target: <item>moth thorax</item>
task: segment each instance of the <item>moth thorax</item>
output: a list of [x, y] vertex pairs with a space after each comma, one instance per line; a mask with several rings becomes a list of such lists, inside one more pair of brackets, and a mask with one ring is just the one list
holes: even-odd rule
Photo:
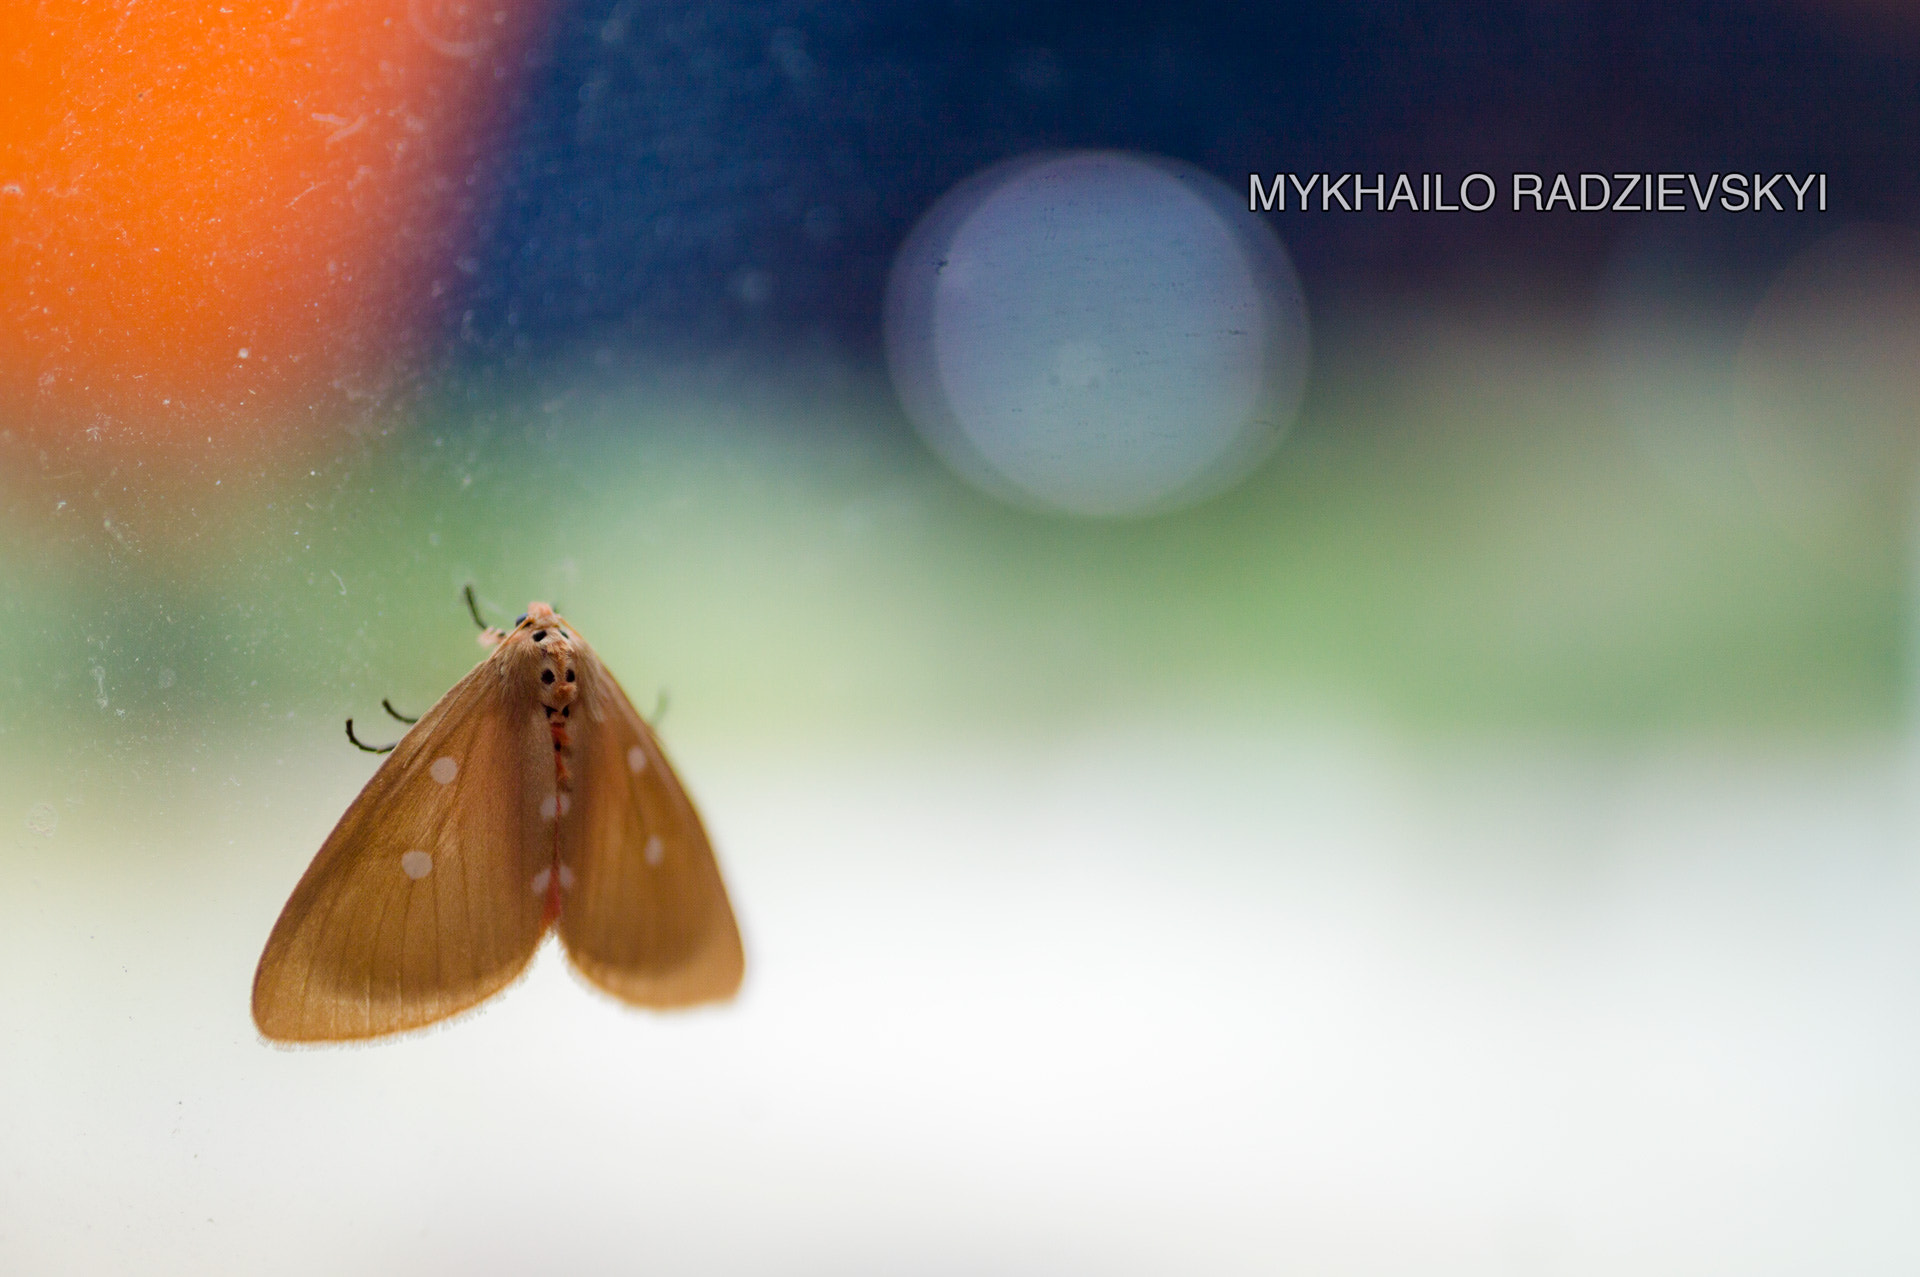
[[556, 785], [559, 792], [571, 789], [571, 772], [569, 761], [573, 743], [569, 728], [572, 708], [579, 692], [577, 651], [569, 635], [556, 624], [544, 631], [536, 630], [535, 643], [539, 651], [538, 686], [552, 743]]
[[540, 645], [541, 656], [535, 677], [539, 680], [539, 693], [541, 701], [549, 710], [558, 711], [570, 707], [578, 696], [578, 665], [574, 646], [563, 637], [555, 635]]

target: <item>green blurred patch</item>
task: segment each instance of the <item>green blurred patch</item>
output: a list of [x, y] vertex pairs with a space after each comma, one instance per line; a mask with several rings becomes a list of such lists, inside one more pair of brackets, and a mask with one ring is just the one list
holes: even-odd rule
[[877, 373], [792, 361], [688, 375], [548, 372], [538, 384], [430, 408], [408, 429], [350, 440], [322, 462], [142, 484], [48, 477], [10, 489], [0, 576], [11, 618], [0, 640], [0, 752], [188, 750], [212, 733], [284, 728], [334, 734], [347, 713], [377, 723], [382, 696], [417, 714], [479, 657], [458, 591], [471, 580], [500, 621], [537, 597], [559, 605], [601, 650], [643, 709], [669, 688], [675, 730], [786, 739], [877, 731], [905, 739], [1006, 728], [1041, 733], [1137, 714], [1362, 713], [1421, 730], [1883, 731], [1899, 724], [1907, 593], [1905, 479], [1819, 523], [1814, 536], [1778, 516], [1763, 497], [1705, 502], [1666, 481], [1614, 419], [1605, 387], [1578, 346], [1528, 334], [1440, 336], [1420, 348], [1334, 334], [1295, 432], [1251, 481], [1206, 507], [1142, 522], [1098, 525], [1012, 511], [961, 486], [913, 439]]

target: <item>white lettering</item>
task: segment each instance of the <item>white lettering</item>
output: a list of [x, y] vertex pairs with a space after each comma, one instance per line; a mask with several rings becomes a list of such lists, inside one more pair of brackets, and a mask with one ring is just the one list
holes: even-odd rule
[[[1484, 211], [1492, 205], [1496, 197], [1497, 188], [1492, 178], [1484, 173], [1473, 173], [1462, 179], [1460, 187], [1460, 198], [1463, 205], [1470, 211]], [[1469, 185], [1478, 181], [1486, 186], [1486, 199], [1476, 205], [1467, 194]]]

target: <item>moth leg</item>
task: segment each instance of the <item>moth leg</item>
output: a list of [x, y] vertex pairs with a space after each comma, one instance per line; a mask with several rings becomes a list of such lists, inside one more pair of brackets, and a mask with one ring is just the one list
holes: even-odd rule
[[368, 745], [358, 739], [353, 731], [353, 720], [349, 717], [346, 721], [346, 733], [349, 740], [358, 748], [366, 752], [378, 754], [386, 754], [396, 748], [398, 742], [391, 743], [383, 747], [376, 747]]

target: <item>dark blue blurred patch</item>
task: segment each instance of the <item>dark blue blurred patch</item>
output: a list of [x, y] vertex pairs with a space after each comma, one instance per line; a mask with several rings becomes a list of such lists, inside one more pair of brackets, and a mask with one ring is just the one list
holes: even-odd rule
[[[993, 161], [1038, 147], [1124, 146], [1185, 159], [1241, 187], [1249, 170], [1422, 172], [1796, 170], [1829, 172], [1836, 212], [1810, 233], [1852, 217], [1911, 218], [1920, 207], [1910, 145], [1920, 134], [1920, 69], [1908, 26], [1856, 10], [1740, 3], [1355, 3], [1281, 6], [983, 3], [715, 4], [590, 0], [561, 6], [543, 47], [530, 51], [513, 133], [478, 173], [477, 248], [463, 265], [466, 290], [447, 315], [453, 347], [484, 363], [594, 338], [700, 348], [765, 337], [873, 349], [888, 261], [916, 218], [952, 184]], [[1592, 289], [1614, 240], [1633, 228], [1627, 216], [1398, 215], [1287, 218], [1281, 227], [1313, 296], [1398, 295], [1473, 289], [1496, 277], [1547, 302]]]

